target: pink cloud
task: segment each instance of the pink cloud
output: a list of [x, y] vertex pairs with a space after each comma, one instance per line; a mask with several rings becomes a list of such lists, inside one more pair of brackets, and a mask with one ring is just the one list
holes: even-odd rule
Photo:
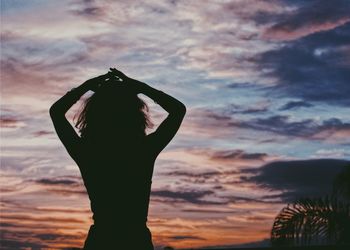
[[318, 23], [313, 23], [305, 24], [295, 27], [290, 25], [294, 23], [290, 22], [284, 22], [276, 24], [269, 28], [263, 33], [262, 38], [265, 39], [272, 39], [284, 41], [293, 40], [318, 32], [330, 30], [342, 25], [350, 21], [350, 17], [345, 17], [335, 21], [329, 21], [325, 20], [324, 22]]

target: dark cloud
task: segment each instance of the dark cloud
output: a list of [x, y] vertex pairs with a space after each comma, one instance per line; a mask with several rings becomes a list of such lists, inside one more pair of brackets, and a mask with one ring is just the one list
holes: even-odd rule
[[[265, 153], [250, 153], [241, 149], [228, 149], [224, 150], [220, 149], [215, 149], [205, 148], [203, 149], [195, 149], [189, 152], [193, 153], [191, 154], [208, 156], [209, 159], [214, 160], [232, 160], [233, 163], [234, 161], [235, 160], [263, 160], [269, 155]], [[196, 173], [196, 174], [209, 176], [225, 174], [232, 174], [236, 173], [234, 170], [232, 171], [226, 171], [222, 172], [216, 171], [212, 171], [200, 173]]]
[[15, 223], [4, 222], [0, 222], [0, 228], [9, 227], [13, 228], [14, 227], [19, 227], [19, 225]]
[[240, 113], [245, 114], [252, 114], [259, 113], [263, 113], [268, 111], [268, 108], [264, 107], [258, 107], [256, 108], [249, 108], [241, 111]]
[[5, 128], [16, 128], [20, 127], [24, 125], [23, 121], [13, 116], [3, 115], [1, 115], [0, 118], [0, 127]]
[[[213, 133], [216, 137], [232, 135], [232, 131], [237, 131], [235, 128], [247, 129], [259, 131], [267, 131], [275, 134], [292, 137], [298, 137], [306, 139], [324, 140], [333, 136], [340, 136], [336, 133], [342, 133], [345, 139], [346, 135], [350, 135], [350, 123], [343, 121], [338, 118], [332, 118], [321, 121], [312, 118], [308, 119], [292, 120], [290, 115], [277, 115], [247, 119], [238, 119], [237, 117], [233, 117], [227, 114], [227, 109], [205, 110], [198, 110], [193, 117], [196, 118], [203, 116], [203, 118], [199, 120], [193, 118], [191, 122], [198, 123], [198, 130], [204, 130], [204, 128], [212, 129], [208, 133]], [[290, 103], [283, 108], [290, 108], [302, 105], [304, 106], [308, 105], [307, 102], [303, 103]], [[223, 131], [228, 134], [219, 134]], [[215, 133], [211, 131], [220, 131]], [[233, 152], [233, 157], [236, 152]], [[246, 152], [242, 155], [245, 156]]]
[[273, 25], [264, 33], [269, 37], [285, 40], [295, 39], [319, 31], [331, 29], [343, 24], [350, 19], [349, 11], [350, 7], [350, 2], [347, 0], [341, 0], [327, 1], [319, 0], [299, 1], [281, 0], [279, 1], [287, 7], [295, 7], [291, 11], [287, 11], [283, 14], [274, 15], [270, 13], [266, 13], [271, 17], [267, 18], [262, 12], [257, 13], [256, 18], [257, 22], [261, 21], [265, 23], [268, 21], [273, 22]]
[[53, 240], [57, 239], [61, 237], [61, 235], [55, 234], [50, 234], [47, 233], [43, 234], [37, 234], [36, 236], [41, 240]]
[[91, 210], [87, 208], [88, 209], [75, 209], [71, 208], [51, 207], [33, 207], [35, 208], [31, 208], [31, 210], [36, 211], [52, 212], [55, 213], [57, 212], [70, 214], [73, 213], [80, 213], [78, 214], [85, 213], [91, 213]]
[[303, 48], [306, 50], [321, 48], [325, 49], [327, 48], [332, 49], [330, 48], [345, 46], [349, 45], [350, 37], [349, 31], [350, 31], [349, 23], [346, 24], [331, 30], [327, 31], [319, 32], [302, 38], [285, 44], [298, 46], [300, 49]]
[[210, 190], [204, 191], [199, 190], [187, 191], [180, 191], [160, 190], [156, 190], [151, 193], [152, 197], [156, 198], [160, 198], [162, 199], [157, 201], [173, 203], [179, 202], [182, 203], [190, 203], [198, 205], [226, 205], [232, 203], [243, 202], [241, 203], [250, 202], [265, 202], [257, 199], [241, 196], [230, 195], [224, 194], [220, 195], [215, 193], [215, 192]]
[[79, 246], [81, 243], [81, 239], [85, 236], [80, 233], [69, 234], [57, 231], [57, 223], [60, 224], [59, 227], [61, 231], [66, 229], [71, 230], [77, 228], [77, 226], [72, 226], [71, 223], [79, 223], [80, 228], [86, 222], [71, 217], [71, 218], [42, 217], [34, 216], [17, 215], [12, 213], [2, 213], [1, 217], [2, 221], [0, 225], [0, 229], [1, 249], [45, 249], [57, 245], [69, 247], [74, 246]]
[[205, 240], [205, 238], [200, 237], [196, 236], [180, 235], [176, 235], [168, 237], [168, 239], [173, 240]]
[[91, 19], [91, 18], [98, 19], [102, 18], [103, 17], [107, 14], [105, 10], [102, 6], [99, 6], [95, 0], [88, 0], [83, 1], [76, 1], [72, 4], [70, 12], [74, 15], [80, 16]]
[[[312, 119], [308, 119], [297, 121], [290, 121], [289, 116], [283, 115], [276, 115], [265, 118], [256, 118], [251, 120], [238, 122], [233, 122], [232, 125], [238, 127], [271, 132], [278, 134], [289, 136], [311, 137], [319, 133], [330, 130], [334, 132], [342, 130], [350, 131], [350, 123], [344, 122], [337, 118], [333, 118], [324, 120], [321, 124]], [[326, 139], [321, 137], [317, 139]]]
[[181, 211], [188, 213], [197, 213], [195, 214], [202, 213], [219, 214], [232, 214], [235, 212], [231, 210], [227, 211], [218, 209], [203, 209], [197, 208], [199, 209], [182, 209]]
[[66, 196], [75, 195], [86, 195], [87, 193], [82, 181], [79, 177], [71, 176], [72, 177], [62, 176], [64, 177], [50, 178], [43, 178], [35, 180], [33, 181], [38, 184], [47, 186], [47, 188], [45, 188], [45, 191], [55, 193]]
[[178, 171], [171, 171], [162, 173], [162, 175], [169, 176], [173, 177], [177, 179], [181, 182], [189, 183], [194, 184], [207, 184], [212, 185], [212, 189], [215, 190], [224, 190], [224, 186], [218, 185], [219, 183], [224, 184], [222, 183], [229, 184], [233, 182], [234, 182], [235, 178], [239, 173], [238, 171], [234, 170], [230, 171], [224, 171], [222, 172], [218, 171], [200, 172]]
[[[323, 196], [331, 192], [333, 181], [337, 174], [341, 172], [346, 165], [350, 164], [350, 161], [330, 159], [316, 159], [314, 160], [284, 161], [273, 162], [265, 165], [259, 168], [254, 169], [242, 170], [243, 176], [241, 176], [241, 181], [255, 183], [263, 188], [269, 189], [273, 191], [280, 191], [282, 194], [277, 194], [267, 195], [263, 197], [266, 200], [273, 199], [281, 200], [285, 202], [291, 202], [302, 197], [310, 197]], [[243, 174], [249, 174], [246, 176]]]
[[46, 244], [41, 242], [29, 242], [26, 240], [21, 241], [19, 238], [18, 240], [12, 239], [6, 239], [5, 235], [9, 234], [7, 233], [13, 233], [10, 231], [11, 232], [1, 230], [0, 232], [1, 244], [2, 249], [44, 249], [49, 247], [50, 246]]
[[76, 10], [72, 11], [72, 13], [83, 16], [88, 17], [94, 17], [103, 15], [103, 9], [102, 9], [98, 7], [85, 7], [85, 8], [78, 10]]
[[256, 130], [269, 131], [278, 134], [293, 136], [304, 136], [309, 134], [314, 133], [314, 129], [315, 123], [312, 119], [308, 119], [300, 121], [294, 122], [289, 121], [289, 116], [276, 115], [271, 117], [263, 118], [256, 118], [249, 121], [242, 122], [237, 125], [244, 128], [248, 128]]
[[313, 105], [307, 102], [303, 101], [293, 101], [289, 102], [284, 105], [280, 108], [278, 109], [282, 111], [287, 110], [294, 109], [302, 107], [313, 107]]
[[262, 160], [266, 157], [269, 156], [265, 153], [248, 153], [242, 150], [224, 150], [220, 151], [217, 151], [210, 157], [215, 160], [219, 159], [224, 160], [235, 160], [239, 159], [248, 160]]
[[150, 194], [154, 197], [166, 198], [171, 200], [173, 201], [182, 202], [186, 202], [196, 204], [207, 204], [205, 205], [214, 204], [220, 204], [220, 203], [212, 201], [207, 200], [203, 200], [204, 197], [209, 195], [213, 195], [215, 193], [212, 191], [201, 191], [197, 190], [191, 191], [180, 191], [160, 190], [155, 190]]
[[350, 50], [350, 22], [340, 27], [327, 31], [319, 32], [286, 44], [277, 49], [268, 51], [263, 53], [258, 56], [257, 63], [259, 68], [267, 70], [265, 76], [272, 77], [277, 79], [277, 85], [267, 89], [269, 93], [278, 96], [295, 97], [300, 98], [304, 101], [324, 102], [328, 104], [337, 105], [350, 105], [350, 100], [347, 93], [350, 93], [350, 71], [348, 57]]
[[199, 173], [192, 172], [180, 171], [172, 171], [170, 172], [164, 173], [164, 175], [171, 176], [177, 176], [194, 177], [208, 178], [222, 174], [218, 171], [201, 172]]
[[[232, 104], [226, 108], [225, 113], [234, 114], [253, 114], [264, 113], [270, 110], [268, 108], [267, 106], [255, 105], [257, 106], [245, 107], [240, 105]], [[233, 87], [229, 86], [231, 87], [229, 88], [235, 88]]]
[[35, 181], [35, 182], [39, 184], [50, 185], [75, 185], [79, 184], [76, 180], [66, 179], [58, 179], [60, 178], [54, 179], [43, 178]]
[[[83, 224], [86, 222], [83, 220], [72, 217], [62, 217], [62, 218], [51, 216], [40, 217], [38, 216], [34, 216], [27, 214], [20, 214], [2, 213], [2, 220], [6, 220], [17, 221], [17, 223], [21, 223], [19, 222], [24, 221], [28, 222], [28, 226], [30, 221], [31, 223], [31, 227], [34, 227], [36, 223], [40, 222], [43, 223], [62, 223], [63, 225], [66, 223], [72, 223]], [[37, 224], [37, 228], [38, 227], [44, 226], [41, 224]]]
[[46, 191], [59, 194], [65, 196], [78, 195], [82, 195], [84, 196], [88, 194], [84, 188], [78, 189], [74, 189], [54, 188], [50, 188], [52, 189], [47, 189]]
[[69, 246], [80, 244], [81, 234], [71, 235], [63, 233], [43, 233], [31, 232], [30, 230], [24, 231], [24, 229], [20, 230], [18, 229], [13, 231], [11, 230], [1, 229], [0, 231], [1, 245], [1, 249], [28, 249], [26, 248], [35, 249], [45, 249], [51, 247], [53, 243]]

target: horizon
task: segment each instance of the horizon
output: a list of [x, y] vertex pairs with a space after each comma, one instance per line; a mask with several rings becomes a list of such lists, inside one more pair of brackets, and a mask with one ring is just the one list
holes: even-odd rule
[[[331, 192], [333, 178], [350, 162], [350, 83], [350, 11], [350, 1], [342, 0], [331, 1], [243, 0], [185, 1], [180, 0], [122, 1], [74, 0], [46, 1], [3, 0], [1, 4], [1, 165], [0, 173], [1, 204], [0, 243], [17, 248], [81, 248], [92, 223], [89, 201], [77, 166], [67, 153], [55, 133], [48, 110], [54, 102], [72, 88], [93, 77], [107, 73], [112, 66], [130, 76], [175, 97], [186, 105], [187, 113], [178, 133], [156, 160], [154, 171], [148, 221], [155, 247], [200, 248], [215, 246], [239, 246], [243, 245], [266, 246], [274, 219], [283, 207], [302, 197], [319, 197]], [[166, 112], [145, 96], [140, 96], [149, 104], [151, 119], [155, 125], [148, 133], [152, 132], [166, 116]], [[81, 99], [66, 115], [72, 122], [82, 103]]]

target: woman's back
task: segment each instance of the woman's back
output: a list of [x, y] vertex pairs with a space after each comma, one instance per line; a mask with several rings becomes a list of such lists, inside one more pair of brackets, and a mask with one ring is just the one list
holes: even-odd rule
[[152, 147], [146, 135], [144, 138], [122, 142], [117, 142], [100, 146], [85, 143], [82, 149], [85, 156], [78, 164], [81, 170], [82, 175], [91, 203], [91, 207], [94, 217], [95, 224], [100, 219], [111, 221], [115, 219], [128, 218], [127, 221], [135, 220], [135, 222], [140, 222], [145, 223], [147, 219], [148, 207], [154, 164], [156, 157], [155, 153], [151, 151]]
[[[119, 71], [112, 69], [114, 71], [87, 81], [78, 87], [70, 91], [51, 106], [50, 113], [56, 131], [61, 141], [69, 154], [79, 167], [90, 199], [94, 222], [90, 229], [83, 249], [137, 249], [148, 250], [153, 249], [151, 234], [146, 225], [154, 164], [156, 157], [172, 139], [180, 126], [186, 111], [185, 106], [174, 98], [139, 81], [129, 78]], [[146, 135], [145, 130], [150, 124], [147, 113], [148, 109], [146, 104], [136, 95], [140, 93], [146, 95], [157, 103], [168, 112], [168, 116], [153, 133]], [[65, 114], [76, 101], [89, 89], [95, 92], [87, 101], [76, 125], [80, 131], [80, 137], [75, 131], [65, 117]], [[121, 82], [113, 80], [115, 75], [124, 81]]]

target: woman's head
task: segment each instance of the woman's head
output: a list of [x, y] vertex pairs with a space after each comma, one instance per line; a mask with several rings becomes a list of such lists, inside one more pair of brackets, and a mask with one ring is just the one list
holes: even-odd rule
[[109, 138], [121, 137], [132, 138], [145, 136], [145, 130], [152, 125], [149, 119], [148, 112], [148, 105], [134, 93], [125, 85], [121, 83], [107, 83], [102, 86], [91, 96], [85, 101], [81, 111], [80, 112], [75, 126], [79, 129], [82, 138], [85, 138], [97, 140], [105, 140]]

